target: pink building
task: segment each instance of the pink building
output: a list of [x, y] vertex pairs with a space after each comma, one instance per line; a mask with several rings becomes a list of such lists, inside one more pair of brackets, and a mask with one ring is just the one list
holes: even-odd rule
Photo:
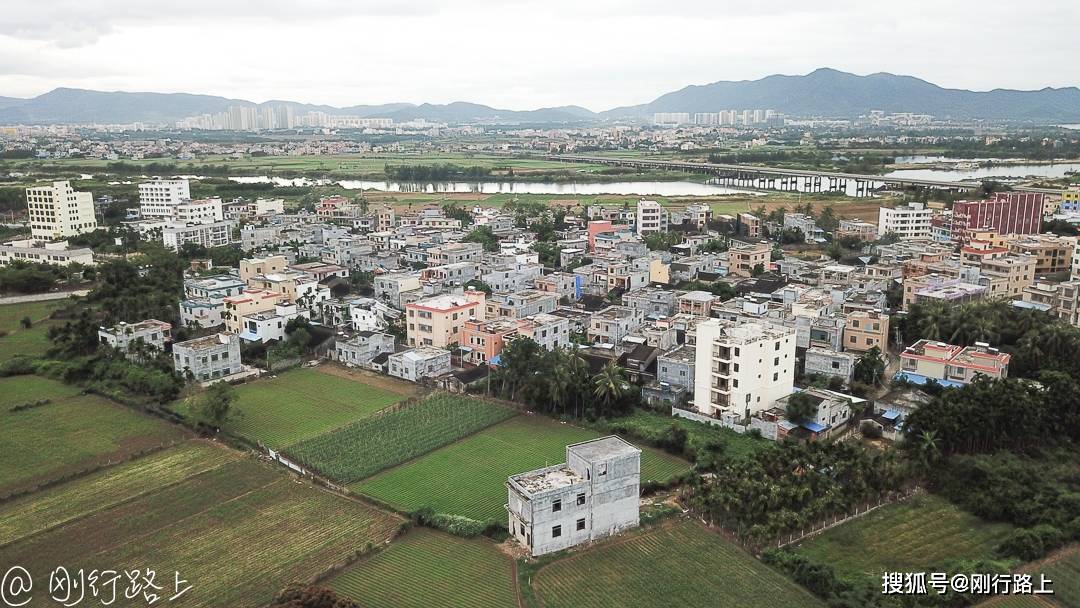
[[595, 251], [595, 238], [597, 234], [615, 231], [610, 220], [597, 220], [595, 221], [590, 221], [587, 228], [588, 238], [588, 248], [590, 253]]

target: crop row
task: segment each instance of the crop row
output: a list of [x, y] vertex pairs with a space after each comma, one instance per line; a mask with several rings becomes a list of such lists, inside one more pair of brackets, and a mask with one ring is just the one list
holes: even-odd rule
[[288, 450], [289, 455], [304, 464], [341, 483], [351, 483], [370, 476], [382, 470], [434, 450], [515, 415], [515, 411], [464, 396], [440, 393], [427, 396], [416, 404], [380, 415], [363, 419], [337, 430], [299, 443]]
[[690, 521], [685, 520], [601, 546], [575, 556], [557, 561], [545, 567], [536, 575], [534, 584], [545, 606], [552, 608], [563, 606], [585, 607], [618, 605], [627, 607], [664, 605], [696, 607], [739, 606], [750, 608], [778, 606], [822, 606], [807, 592], [712, 532]]

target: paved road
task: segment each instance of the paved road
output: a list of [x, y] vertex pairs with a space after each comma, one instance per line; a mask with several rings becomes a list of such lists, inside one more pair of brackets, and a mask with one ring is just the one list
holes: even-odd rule
[[90, 290], [75, 290], [77, 291], [55, 292], [18, 296], [0, 297], [0, 305], [14, 304], [55, 300], [68, 298], [74, 296], [84, 296], [88, 294]]

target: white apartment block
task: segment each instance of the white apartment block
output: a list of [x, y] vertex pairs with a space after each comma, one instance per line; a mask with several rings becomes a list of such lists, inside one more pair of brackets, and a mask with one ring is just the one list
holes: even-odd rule
[[932, 211], [923, 204], [913, 202], [906, 205], [894, 208], [880, 207], [879, 212], [878, 235], [883, 236], [888, 233], [893, 233], [905, 240], [912, 239], [927, 238], [931, 237], [931, 227]]
[[711, 319], [696, 325], [695, 388], [695, 407], [702, 414], [716, 416], [726, 413], [747, 417], [772, 407], [775, 401], [792, 392], [795, 370], [796, 330], [762, 323], [737, 323], [715, 319]]
[[668, 216], [667, 212], [658, 202], [642, 199], [637, 203], [636, 214], [636, 232], [640, 236], [655, 232], [666, 232], [668, 229]]
[[86, 248], [80, 248], [70, 249], [67, 241], [49, 242], [32, 239], [25, 239], [6, 242], [0, 245], [0, 266], [5, 266], [14, 261], [23, 261], [31, 263], [43, 263], [61, 266], [67, 266], [74, 263], [90, 266], [96, 265], [93, 256], [93, 250]]
[[173, 207], [173, 214], [171, 218], [178, 223], [188, 224], [197, 223], [202, 224], [218, 222], [224, 220], [222, 199], [218, 198], [187, 200]]
[[189, 181], [185, 179], [155, 179], [140, 183], [138, 187], [141, 218], [171, 218], [174, 214], [174, 208], [183, 202], [191, 199]]
[[534, 556], [544, 555], [586, 542], [606, 537], [639, 525], [640, 450], [617, 436], [609, 436], [567, 446], [565, 463], [511, 476], [507, 480], [508, 498], [508, 528], [511, 535]]
[[97, 228], [93, 198], [90, 192], [75, 192], [68, 181], [58, 181], [48, 185], [40, 185], [27, 188], [26, 194], [31, 235], [36, 239], [57, 240], [92, 231]]
[[229, 221], [222, 221], [218, 222], [194, 224], [189, 225], [181, 224], [175, 224], [167, 226], [162, 229], [162, 241], [165, 247], [177, 252], [184, 243], [194, 243], [208, 248], [227, 245], [232, 242], [232, 234], [237, 222]]
[[196, 380], [203, 381], [226, 377], [243, 371], [240, 353], [240, 338], [235, 334], [224, 332], [174, 344], [173, 349], [174, 367], [177, 373], [184, 375], [190, 374]]

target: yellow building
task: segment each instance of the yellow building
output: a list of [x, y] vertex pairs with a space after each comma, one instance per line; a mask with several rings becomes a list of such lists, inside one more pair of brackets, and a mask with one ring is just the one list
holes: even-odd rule
[[277, 304], [286, 301], [285, 297], [279, 293], [258, 289], [246, 289], [238, 295], [223, 298], [224, 306], [223, 317], [227, 331], [236, 334], [242, 333], [242, 320], [245, 316], [259, 312], [273, 310]]
[[883, 353], [887, 351], [888, 335], [890, 324], [890, 317], [886, 314], [868, 311], [855, 311], [846, 315], [843, 337], [843, 346], [846, 351], [864, 352], [876, 347]]
[[246, 283], [253, 277], [257, 275], [263, 275], [282, 272], [288, 267], [288, 260], [283, 256], [278, 255], [262, 258], [253, 258], [241, 260], [239, 268], [240, 272], [240, 279]]
[[754, 243], [756, 244], [738, 245], [733, 244], [728, 253], [728, 276], [752, 277], [755, 267], [760, 265], [762, 269], [768, 270], [771, 259], [771, 246], [766, 242]]
[[462, 330], [466, 321], [473, 319], [483, 321], [485, 317], [486, 295], [479, 291], [467, 291], [462, 294], [446, 294], [408, 304], [406, 306], [407, 337], [409, 346], [428, 346], [445, 347], [455, 344], [460, 344], [462, 339]]

